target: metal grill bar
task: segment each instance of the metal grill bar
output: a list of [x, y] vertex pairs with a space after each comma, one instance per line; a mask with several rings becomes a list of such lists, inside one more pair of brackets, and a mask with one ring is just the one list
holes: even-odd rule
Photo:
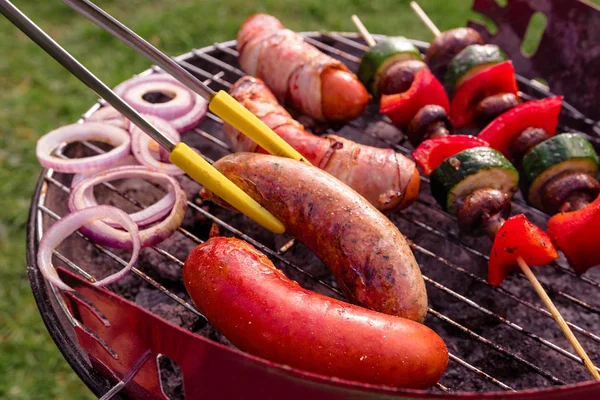
[[514, 389], [497, 379], [475, 367], [469, 364], [463, 360], [457, 357], [450, 353], [449, 354], [449, 360], [455, 362], [472, 372], [483, 377], [486, 380], [507, 391], [515, 391]]
[[192, 50], [192, 52], [196, 57], [201, 58], [210, 62], [211, 63], [216, 65], [228, 71], [236, 74], [240, 77], [247, 75], [243, 71], [235, 67], [216, 58], [206, 53], [196, 50]]
[[[440, 237], [457, 245], [475, 255], [489, 262], [489, 255], [484, 254], [461, 241], [458, 237], [450, 233], [444, 233], [434, 228], [422, 223], [413, 220], [409, 220], [405, 213], [401, 213], [402, 218], [427, 230], [435, 235]], [[600, 314], [600, 309], [581, 300], [569, 294], [542, 283], [542, 287], [549, 293], [555, 294], [571, 302], [592, 312]], [[440, 214], [450, 218], [453, 218], [439, 208], [430, 207], [426, 202], [417, 200], [418, 202], [427, 206], [433, 209]], [[516, 276], [523, 281], [528, 281], [526, 277], [519, 272]], [[548, 265], [558, 266], [557, 262], [553, 262]], [[575, 273], [573, 277], [578, 277]], [[561, 267], [562, 270], [567, 268]]]
[[[565, 383], [548, 372], [538, 367], [532, 363], [514, 354], [495, 343], [470, 330], [464, 326], [431, 308], [428, 308], [428, 312], [437, 318], [457, 328], [474, 339], [483, 343], [512, 360], [520, 362], [535, 372], [543, 376], [555, 384], [563, 384]], [[424, 277], [425, 281], [436, 286], [440, 285], [428, 278]]]
[[[537, 306], [519, 297], [510, 291], [501, 287], [493, 287], [484, 279], [476, 275], [437, 255], [433, 252], [414, 243], [411, 243], [411, 248], [430, 257], [435, 259], [445, 265], [456, 271], [464, 274], [468, 276], [472, 279], [498, 292], [502, 293], [513, 300], [518, 302], [539, 313], [553, 319], [551, 313], [545, 309]], [[566, 323], [574, 330], [599, 343], [600, 343], [600, 337], [570, 322]]]
[[[425, 276], [425, 281], [430, 285], [487, 315], [497, 319], [503, 324], [527, 336], [575, 361], [582, 362], [579, 358], [556, 345], [528, 331], [441, 284]], [[195, 204], [188, 202], [190, 209], [204, 216], [235, 235], [251, 243], [271, 257], [300, 272], [337, 294], [341, 295], [340, 291], [285, 259], [282, 253], [277, 253]], [[472, 331], [448, 317], [430, 308], [429, 313], [438, 319], [456, 328], [473, 339], [492, 348], [508, 358], [520, 363], [556, 384], [563, 384], [564, 382], [541, 368]], [[479, 257], [487, 258], [484, 254], [461, 242], [459, 238], [438, 231], [434, 228], [411, 218], [404, 213], [400, 213], [403, 219], [450, 241]], [[509, 386], [451, 353], [449, 359], [480, 377], [505, 390], [514, 390]], [[465, 274], [480, 283], [490, 286], [485, 280], [457, 266], [449, 261], [418, 245], [412, 244], [413, 249], [440, 262], [458, 272]], [[204, 318], [195, 308], [135, 268], [132, 272], [198, 316]], [[223, 71], [213, 74], [182, 59], [180, 63], [191, 72], [215, 82], [227, 88], [231, 87], [231, 83], [222, 79]], [[199, 50], [193, 50], [192, 54], [218, 67], [240, 76], [244, 74], [239, 69]], [[546, 310], [534, 305], [505, 289], [496, 287], [496, 291], [539, 313], [550, 316]], [[306, 40], [326, 51], [355, 62], [358, 58], [310, 37]], [[226, 150], [232, 151], [229, 145], [198, 127], [193, 132]], [[57, 257], [71, 268], [80, 273], [88, 279], [94, 279], [74, 263], [58, 252]], [[152, 249], [177, 265], [182, 266], [183, 262], [165, 250], [155, 246]], [[124, 260], [102, 247], [94, 244], [96, 248], [122, 266], [127, 265]], [[574, 324], [568, 323], [571, 327], [594, 341], [600, 341], [599, 337]], [[335, 33], [327, 35], [351, 46], [365, 46]], [[69, 193], [69, 189], [56, 180], [50, 170], [46, 177], [46, 181]], [[216, 44], [212, 47], [232, 56], [237, 56], [237, 51], [223, 44]], [[406, 154], [410, 153], [409, 149], [390, 142], [369, 133], [373, 137]], [[130, 198], [110, 184], [109, 188], [138, 207], [144, 208], [144, 205]], [[60, 219], [60, 216], [40, 203], [40, 210], [54, 219]], [[592, 310], [596, 308], [565, 293], [573, 302]], [[196, 243], [202, 243], [201, 239], [182, 228], [181, 232]], [[587, 278], [581, 280], [600, 288], [600, 282]], [[209, 113], [208, 118], [217, 123], [223, 123], [219, 118]], [[443, 391], [451, 391], [448, 387], [438, 383], [437, 388]], [[556, 264], [558, 270], [572, 271]], [[353, 127], [364, 132], [361, 127], [353, 123]], [[92, 145], [93, 151], [103, 151]], [[427, 206], [432, 206], [426, 202], [420, 201]], [[438, 208], [439, 213], [448, 215]]]

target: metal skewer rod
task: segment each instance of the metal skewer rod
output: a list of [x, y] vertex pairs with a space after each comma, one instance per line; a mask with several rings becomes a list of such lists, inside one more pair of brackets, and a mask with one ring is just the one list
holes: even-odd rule
[[[268, 211], [195, 152], [183, 142], [175, 143], [153, 126], [118, 96], [114, 92], [92, 73], [88, 70], [8, 0], [0, 0], [0, 12], [16, 26], [75, 76], [162, 146], [170, 152], [170, 161], [181, 169], [207, 189], [270, 231], [277, 233], [284, 233], [285, 226]], [[223, 103], [225, 109], [228, 105], [236, 112], [236, 104], [248, 113], [252, 115], [234, 100], [232, 107], [225, 96]], [[242, 111], [235, 116], [243, 122], [250, 120]]]
[[352, 15], [351, 19], [365, 40], [369, 47], [372, 47], [376, 45], [376, 42], [372, 35], [369, 32], [360, 19], [357, 15]]
[[145, 119], [141, 115], [118, 96], [83, 65], [72, 56], [16, 7], [7, 0], [0, 0], [0, 12], [9, 20], [64, 67], [111, 105], [130, 120], [163, 147], [170, 151], [174, 148], [175, 144], [172, 140], [163, 134]]
[[[579, 342], [552, 301], [523, 258], [519, 256], [516, 261], [522, 272], [528, 279], [536, 292], [557, 323], [559, 327], [576, 352], [582, 360], [585, 366], [596, 381], [600, 381], [600, 375], [584, 349]], [[410, 4], [413, 9], [437, 38], [441, 33], [432, 21], [416, 2], [413, 0]], [[493, 227], [489, 227], [488, 232], [489, 236], [493, 238], [500, 227], [502, 223], [496, 223]]]
[[192, 75], [176, 62], [126, 26], [94, 4], [87, 0], [61, 0], [67, 5], [112, 35], [119, 39], [129, 47], [160, 67], [185, 85], [190, 89], [210, 102], [215, 94], [215, 92]]

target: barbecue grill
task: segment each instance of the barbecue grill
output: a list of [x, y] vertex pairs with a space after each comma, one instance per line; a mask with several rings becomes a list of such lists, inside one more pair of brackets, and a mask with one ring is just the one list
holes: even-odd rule
[[[93, 288], [88, 282], [125, 265], [128, 254], [98, 246], [76, 232], [55, 251], [55, 264], [63, 266], [62, 277], [77, 292], [64, 294], [47, 284], [36, 265], [37, 246], [44, 231], [67, 213], [66, 204], [71, 176], [44, 170], [40, 176], [31, 207], [28, 229], [28, 271], [33, 291], [45, 324], [68, 362], [96, 395], [138, 398], [166, 398], [217, 398], [428, 398], [449, 396], [528, 399], [571, 398], [591, 399], [600, 397], [600, 384], [587, 381], [589, 374], [531, 288], [526, 278], [517, 273], [496, 289], [485, 280], [490, 242], [484, 238], [461, 237], [453, 218], [441, 210], [429, 193], [428, 178], [422, 177], [422, 190], [416, 203], [408, 209], [388, 216], [410, 240], [426, 283], [430, 305], [425, 323], [444, 338], [450, 353], [450, 364], [439, 384], [427, 391], [401, 390], [362, 384], [304, 372], [254, 357], [233, 348], [222, 335], [213, 329], [192, 303], [181, 282], [181, 267], [190, 249], [206, 240], [214, 223], [223, 235], [241, 237], [265, 253], [289, 276], [307, 288], [334, 297], [343, 298], [327, 269], [303, 245], [293, 242], [289, 236], [275, 236], [240, 214], [203, 201], [198, 194], [200, 186], [187, 177], [180, 178], [188, 197], [189, 207], [182, 227], [167, 241], [142, 251], [137, 267], [124, 279], [106, 289]], [[594, 333], [600, 325], [600, 305], [595, 294], [600, 288], [600, 272], [592, 270], [584, 276], [576, 276], [562, 258], [536, 273], [593, 360], [600, 359], [600, 337]], [[238, 67], [234, 40], [191, 51], [175, 59], [185, 68], [215, 90], [228, 89], [244, 73]], [[372, 105], [361, 118], [343, 126], [309, 126], [316, 133], [333, 133], [371, 146], [390, 147], [409, 156], [412, 149], [404, 134], [396, 129]], [[145, 207], [161, 195], [159, 188], [130, 181], [101, 185], [95, 192], [100, 202], [114, 204], [126, 210]], [[355, 72], [366, 45], [357, 34], [305, 32], [306, 41], [344, 62]], [[210, 163], [231, 152], [220, 119], [211, 113], [195, 129], [182, 135], [182, 140], [199, 149]], [[598, 151], [600, 140], [595, 123], [565, 102], [561, 115], [561, 131], [579, 131], [588, 135]], [[522, 98], [529, 99], [550, 96], [547, 87], [518, 76]], [[544, 229], [548, 216], [528, 206], [518, 194], [513, 201], [513, 211], [525, 214]], [[105, 151], [93, 143], [61, 146], [57, 153], [65, 158]], [[104, 104], [100, 101], [82, 116], [83, 122]], [[412, 41], [423, 52], [428, 43]], [[157, 73], [156, 67], [141, 74]]]

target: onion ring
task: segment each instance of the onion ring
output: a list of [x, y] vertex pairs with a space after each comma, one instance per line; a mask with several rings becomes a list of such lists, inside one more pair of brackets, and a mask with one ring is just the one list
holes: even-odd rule
[[92, 283], [95, 286], [103, 286], [107, 284], [113, 283], [125, 276], [131, 269], [137, 260], [141, 246], [138, 227], [125, 212], [117, 208], [109, 206], [96, 206], [71, 213], [55, 223], [44, 233], [40, 243], [37, 255], [37, 262], [41, 273], [48, 281], [60, 289], [67, 291], [72, 291], [73, 289], [64, 283], [59, 277], [52, 263], [52, 257], [54, 249], [65, 239], [74, 232], [87, 224], [110, 215], [112, 219], [119, 222], [121, 226], [128, 231], [125, 235], [129, 235], [132, 252], [130, 260], [126, 266], [118, 272], [98, 281]]
[[[155, 170], [174, 176], [183, 175], [185, 172], [175, 165], [167, 162], [161, 162], [165, 155], [159, 150], [163, 148], [136, 126], [132, 124], [131, 128], [132, 148], [132, 153], [139, 163]], [[180, 141], [180, 134], [174, 129], [170, 123], [163, 119], [149, 115], [144, 115], [144, 117], [165, 135], [177, 143]], [[156, 148], [156, 152], [160, 155], [158, 160], [152, 155], [152, 148]], [[166, 156], [168, 159], [168, 151]]]
[[[150, 206], [135, 213], [129, 215], [139, 228], [145, 227], [163, 219], [172, 209], [175, 202], [175, 195], [171, 186], [169, 186], [168, 193], [158, 201]], [[93, 191], [93, 185], [83, 192], [83, 204], [87, 207], [97, 206], [98, 204]], [[73, 176], [71, 183], [71, 188], [73, 188], [83, 181], [95, 174], [93, 173], [81, 173]], [[124, 166], [139, 165], [136, 159], [131, 154], [112, 167], [114, 168]], [[102, 220], [108, 225], [116, 228], [121, 225], [108, 220]], [[110, 170], [105, 172], [110, 172]]]
[[[143, 166], [125, 166], [98, 173], [81, 182], [72, 189], [68, 201], [68, 207], [72, 212], [83, 209], [87, 206], [84, 199], [84, 194], [88, 189], [100, 183], [121, 179], [133, 178], [142, 179], [159, 184], [164, 187], [170, 186], [175, 196], [175, 201], [168, 216], [157, 224], [140, 231], [139, 236], [142, 247], [147, 247], [161, 242], [170, 236], [182, 223], [187, 207], [186, 195], [176, 179], [166, 174], [158, 172]], [[80, 232], [97, 243], [110, 247], [124, 249], [132, 249], [132, 242], [125, 232], [114, 228], [101, 221], [97, 221], [81, 228]]]
[[[170, 122], [177, 131], [184, 132], [196, 126], [207, 113], [208, 103], [200, 96], [194, 93], [174, 78], [166, 74], [153, 74], [140, 77], [135, 77], [122, 83], [115, 87], [114, 91], [139, 112], [154, 115]], [[155, 92], [160, 93], [172, 99], [161, 103], [153, 103], [143, 98], [146, 94]]]
[[[63, 173], [78, 173], [96, 171], [106, 168], [125, 157], [130, 153], [131, 138], [128, 132], [113, 125], [99, 122], [67, 125], [52, 131], [43, 136], [37, 141], [36, 154], [41, 165], [46, 168], [50, 168]], [[116, 147], [105, 153], [79, 159], [64, 159], [50, 155], [58, 146], [66, 142], [85, 141], [87, 140], [104, 142]]]
[[117, 110], [111, 106], [103, 106], [86, 119], [85, 122], [103, 122], [109, 124], [114, 125], [125, 130], [129, 130], [130, 121], [126, 118]]
[[[130, 154], [123, 158], [119, 160], [110, 166], [110, 169], [116, 168], [122, 166], [140, 165], [133, 155]], [[73, 175], [71, 182], [71, 188], [75, 187], [79, 183], [84, 180], [97, 173], [99, 171], [93, 171], [89, 172], [79, 173]]]

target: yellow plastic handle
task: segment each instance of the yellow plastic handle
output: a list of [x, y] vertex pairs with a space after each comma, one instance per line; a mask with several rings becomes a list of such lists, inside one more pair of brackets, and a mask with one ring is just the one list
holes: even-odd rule
[[268, 211], [233, 183], [188, 146], [184, 143], [180, 141], [173, 149], [170, 155], [169, 160], [180, 168], [196, 181], [200, 183], [207, 189], [250, 218], [265, 228], [275, 233], [280, 234], [285, 232], [285, 226]]
[[268, 152], [273, 155], [290, 158], [298, 161], [302, 161], [310, 165], [310, 162], [306, 159], [258, 118], [243, 106], [226, 92], [222, 90], [217, 92], [209, 104], [210, 110], [238, 130], [243, 133]]

